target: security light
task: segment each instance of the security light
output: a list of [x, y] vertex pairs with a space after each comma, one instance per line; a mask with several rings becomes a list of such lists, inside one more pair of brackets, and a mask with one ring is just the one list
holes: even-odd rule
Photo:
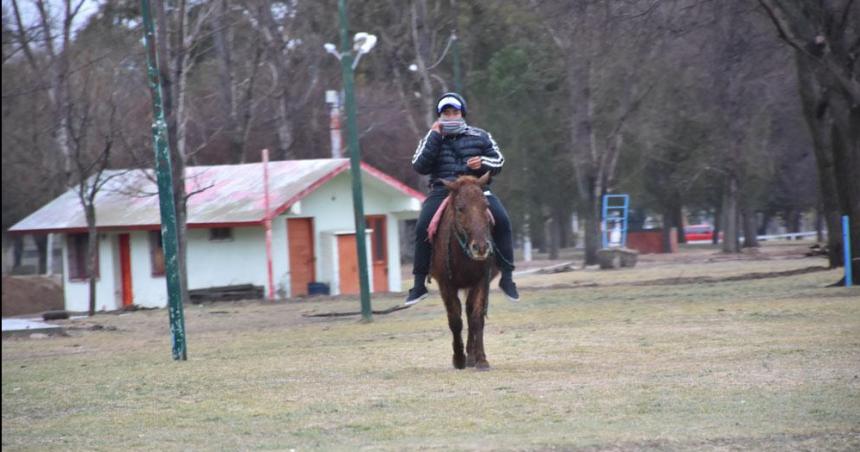
[[374, 47], [377, 41], [377, 36], [364, 32], [357, 32], [354, 37], [354, 44], [353, 49], [360, 54], [365, 54], [371, 51]]
[[335, 56], [339, 59], [340, 59], [340, 55], [338, 53], [334, 44], [330, 43], [325, 43], [324, 45], [324, 49], [329, 53]]

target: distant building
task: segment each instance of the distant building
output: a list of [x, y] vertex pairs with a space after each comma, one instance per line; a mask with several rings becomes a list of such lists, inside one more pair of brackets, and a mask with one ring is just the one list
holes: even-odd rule
[[[279, 296], [294, 297], [306, 294], [311, 281], [328, 284], [333, 294], [357, 293], [359, 289], [349, 160], [345, 159], [317, 159], [269, 162], [269, 189], [272, 220], [272, 252], [274, 283]], [[186, 168], [186, 188], [191, 195], [188, 205], [187, 264], [189, 289], [240, 284], [267, 285], [263, 163]], [[136, 170], [110, 172], [111, 179], [96, 198], [97, 224], [99, 235], [97, 279], [97, 309], [112, 310], [131, 304], [150, 307], [164, 307], [167, 303], [157, 190], [151, 173]], [[400, 221], [416, 218], [424, 196], [377, 169], [362, 163], [362, 173], [370, 268], [371, 291], [401, 291], [400, 260]], [[75, 193], [69, 190], [9, 229], [12, 234], [58, 233], [63, 244], [62, 257], [65, 305], [69, 311], [87, 311], [88, 298], [86, 266], [84, 260], [88, 239], [84, 214]]]

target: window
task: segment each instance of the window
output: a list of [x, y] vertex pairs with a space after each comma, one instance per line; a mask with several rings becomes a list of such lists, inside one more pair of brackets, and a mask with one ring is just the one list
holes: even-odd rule
[[[68, 259], [69, 277], [70, 280], [85, 280], [89, 278], [89, 274], [87, 270], [87, 252], [89, 241], [89, 236], [86, 232], [79, 234], [71, 234], [67, 236]], [[95, 275], [96, 279], [99, 275], [99, 271], [98, 250], [96, 250]]]
[[165, 267], [164, 252], [162, 238], [160, 231], [149, 231], [149, 239], [151, 260], [152, 276], [165, 276]]
[[210, 241], [229, 241], [233, 240], [232, 228], [213, 228], [209, 229], [210, 233], [209, 238]]

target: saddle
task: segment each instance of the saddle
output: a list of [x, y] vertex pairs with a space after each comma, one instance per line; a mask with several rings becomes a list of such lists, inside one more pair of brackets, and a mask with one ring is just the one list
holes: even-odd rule
[[[438, 228], [443, 212], [452, 199], [452, 195], [449, 194], [439, 206], [433, 216], [427, 229], [428, 235], [428, 240], [432, 243]], [[486, 213], [489, 220], [492, 225], [496, 224], [494, 218], [489, 208], [487, 208]]]

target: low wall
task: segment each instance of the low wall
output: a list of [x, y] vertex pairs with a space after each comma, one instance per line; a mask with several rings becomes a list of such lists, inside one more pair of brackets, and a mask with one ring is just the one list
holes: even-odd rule
[[[664, 245], [663, 233], [663, 229], [654, 229], [645, 231], [629, 232], [627, 238], [627, 247], [638, 251], [643, 254], [652, 254], [666, 253]], [[674, 253], [678, 251], [677, 229], [672, 227], [669, 232], [670, 241], [668, 249], [670, 253]]]

